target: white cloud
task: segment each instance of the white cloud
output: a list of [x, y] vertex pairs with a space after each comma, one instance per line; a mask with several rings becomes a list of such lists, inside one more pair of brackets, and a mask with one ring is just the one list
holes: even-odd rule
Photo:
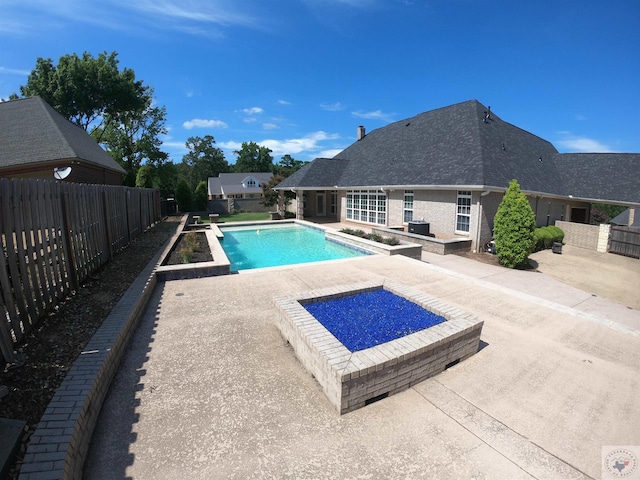
[[249, 108], [245, 108], [240, 111], [248, 115], [254, 115], [261, 114], [265, 111], [260, 107], [253, 107]]
[[321, 158], [332, 158], [334, 157], [344, 149], [328, 149], [330, 150], [326, 150], [319, 152], [318, 156]]
[[281, 105], [292, 105], [292, 103], [288, 101], [284, 100], [278, 100], [277, 103]]
[[359, 118], [379, 120], [386, 121], [391, 121], [392, 114], [385, 113], [380, 110], [377, 110], [369, 112], [359, 112], [361, 111], [352, 112], [352, 116]]
[[183, 127], [187, 129], [200, 128], [227, 128], [228, 125], [224, 122], [219, 120], [207, 119], [193, 119], [183, 123]]
[[6, 74], [11, 75], [17, 75], [26, 76], [30, 75], [31, 71], [27, 70], [15, 69], [11, 68], [7, 68], [3, 66], [0, 66], [0, 75]]
[[324, 103], [320, 104], [320, 108], [327, 111], [340, 111], [342, 110], [346, 107], [339, 102], [335, 102], [337, 103]]
[[272, 130], [280, 128], [277, 125], [273, 123], [263, 123], [263, 129], [268, 130]]
[[32, 0], [28, 2], [13, 0], [3, 0], [3, 20], [0, 24], [0, 33], [15, 35], [28, 35], [32, 33], [36, 25], [61, 30], [71, 28], [69, 22], [97, 25], [114, 30], [156, 31], [165, 33], [167, 29], [181, 31], [190, 35], [209, 37], [222, 37], [222, 30], [231, 27], [244, 27], [265, 30], [265, 23], [255, 8], [250, 8], [237, 2], [225, 0], [137, 0], [133, 2], [129, 0], [104, 0], [100, 2], [87, 2], [80, 0], [69, 0], [54, 2], [47, 0]]
[[580, 153], [610, 153], [615, 152], [610, 147], [594, 139], [582, 136], [576, 136], [568, 132], [561, 132], [564, 138], [556, 142], [559, 146], [568, 151]]
[[[339, 134], [333, 134], [322, 131], [317, 131], [304, 136], [300, 138], [296, 138], [280, 140], [274, 139], [267, 139], [260, 141], [256, 141], [257, 144], [264, 146], [272, 150], [272, 156], [277, 157], [286, 154], [294, 155], [302, 152], [306, 152], [311, 156], [320, 149], [320, 142], [327, 140], [333, 140], [339, 138]], [[239, 150], [242, 146], [241, 142], [230, 141], [228, 142], [222, 142], [218, 143], [222, 148], [230, 150]]]
[[585, 115], [580, 114], [576, 114], [575, 116], [576, 120], [580, 121], [584, 121], [588, 119], [587, 118]]
[[237, 150], [241, 149], [242, 145], [242, 142], [229, 141], [227, 142], [219, 142], [217, 143], [221, 148], [229, 150]]

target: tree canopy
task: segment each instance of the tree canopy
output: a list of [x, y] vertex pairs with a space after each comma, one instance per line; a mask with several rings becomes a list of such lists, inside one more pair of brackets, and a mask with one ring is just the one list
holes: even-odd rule
[[145, 105], [146, 88], [141, 81], [136, 80], [134, 71], [127, 68], [119, 70], [116, 52], [99, 54], [97, 58], [85, 51], [81, 57], [75, 53], [61, 56], [56, 66], [51, 59], [38, 58], [35, 67], [28, 77], [26, 85], [20, 87], [21, 95], [26, 96], [40, 96], [58, 112], [70, 121], [91, 133], [97, 128], [103, 127], [107, 114], [113, 117], [124, 112], [143, 110]]
[[274, 166], [273, 171], [274, 175], [279, 175], [285, 178], [291, 175], [304, 166], [307, 162], [302, 161], [294, 159], [290, 154], [286, 154], [281, 157], [280, 162]]
[[214, 137], [209, 134], [204, 137], [189, 137], [186, 142], [186, 146], [189, 151], [182, 159], [182, 174], [194, 190], [200, 181], [206, 181], [210, 177], [216, 177], [221, 173], [225, 173], [229, 171], [229, 166], [224, 156], [223, 151], [215, 146], [216, 143]]
[[51, 59], [38, 58], [26, 84], [19, 88], [23, 96], [40, 96], [60, 114], [92, 135], [127, 172], [125, 184], [134, 186], [139, 168], [144, 163], [157, 165], [167, 160], [168, 155], [160, 150], [161, 144], [160, 135], [166, 134], [166, 108], [154, 105], [153, 89], [136, 80], [134, 70], [127, 68], [120, 70], [116, 51], [109, 54], [104, 52], [95, 57], [85, 51], [81, 57], [75, 53], [61, 56], [56, 66]]
[[235, 164], [234, 171], [239, 173], [246, 172], [273, 172], [273, 158], [271, 155], [271, 151], [268, 147], [260, 146], [254, 142], [243, 142], [240, 150], [234, 151], [234, 154], [239, 155]]

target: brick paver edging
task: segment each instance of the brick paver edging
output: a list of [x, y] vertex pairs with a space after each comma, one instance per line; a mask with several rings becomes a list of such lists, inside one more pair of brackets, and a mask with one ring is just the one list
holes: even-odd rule
[[[19, 476], [19, 480], [82, 479], [83, 468], [94, 429], [104, 400], [129, 342], [157, 282], [155, 270], [160, 260], [175, 241], [175, 235], [154, 257], [131, 285], [94, 335], [69, 370], [48, 406], [30, 440]], [[184, 226], [186, 215], [177, 230]]]

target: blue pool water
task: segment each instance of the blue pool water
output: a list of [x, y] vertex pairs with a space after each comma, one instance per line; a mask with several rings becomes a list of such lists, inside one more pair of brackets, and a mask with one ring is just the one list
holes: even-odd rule
[[363, 251], [357, 250], [341, 244], [326, 239], [323, 231], [298, 225], [291, 224], [287, 225], [251, 227], [236, 227], [220, 228], [225, 237], [221, 243], [224, 250], [231, 263], [230, 270], [234, 272], [241, 270], [269, 267], [356, 257], [366, 255]]
[[445, 321], [443, 317], [435, 314], [406, 299], [384, 289], [370, 291], [347, 297], [304, 305], [305, 309], [326, 328], [349, 350], [353, 352], [361, 350], [396, 339], [441, 323]]

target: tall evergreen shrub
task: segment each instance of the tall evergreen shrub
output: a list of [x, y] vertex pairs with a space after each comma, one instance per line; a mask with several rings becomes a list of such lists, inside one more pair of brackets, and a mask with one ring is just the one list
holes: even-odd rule
[[496, 253], [501, 264], [509, 268], [523, 267], [526, 263], [529, 255], [533, 251], [534, 245], [535, 215], [526, 197], [521, 190], [518, 182], [514, 179], [510, 183], [499, 206], [494, 219], [494, 238], [496, 245]]

